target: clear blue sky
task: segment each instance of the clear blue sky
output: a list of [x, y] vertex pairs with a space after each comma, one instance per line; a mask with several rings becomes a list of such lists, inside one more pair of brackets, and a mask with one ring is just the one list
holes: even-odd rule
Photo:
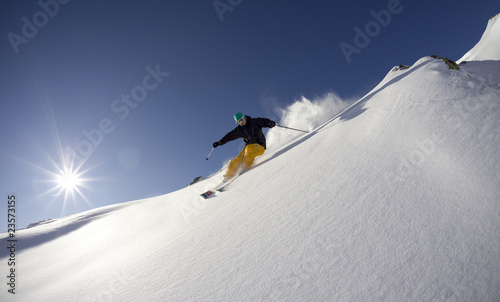
[[[22, 229], [32, 222], [59, 217], [97, 207], [165, 194], [186, 186], [195, 176], [206, 176], [218, 170], [224, 161], [237, 155], [242, 144], [233, 142], [216, 149], [209, 161], [205, 160], [213, 142], [235, 127], [232, 116], [236, 112], [277, 119], [274, 105], [285, 107], [301, 96], [312, 98], [334, 91], [344, 98], [360, 97], [376, 85], [394, 65], [411, 65], [420, 57], [435, 54], [457, 60], [478, 42], [490, 17], [500, 12], [499, 0], [475, 1], [281, 1], [219, 0], [215, 9], [213, 0], [199, 1], [180, 0], [154, 1], [41, 0], [37, 1], [5, 1], [0, 12], [1, 40], [0, 98], [1, 102], [0, 197], [0, 232], [7, 229], [7, 196], [15, 193], [17, 202], [17, 226]], [[85, 182], [74, 198], [57, 193], [55, 175], [64, 164], [62, 157], [71, 158], [70, 150], [76, 150]], [[352, 46], [348, 61], [340, 46], [343, 42]], [[369, 41], [360, 37], [355, 28], [370, 34]]]

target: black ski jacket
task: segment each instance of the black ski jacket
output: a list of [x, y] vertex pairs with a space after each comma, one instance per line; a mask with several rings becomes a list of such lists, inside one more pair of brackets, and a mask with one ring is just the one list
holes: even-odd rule
[[242, 137], [246, 145], [256, 143], [266, 148], [266, 139], [262, 131], [262, 127], [274, 127], [275, 123], [269, 119], [265, 118], [251, 118], [250, 116], [246, 116], [247, 120], [245, 126], [238, 125], [235, 129], [226, 134], [219, 142], [220, 146], [230, 141], [235, 140]]

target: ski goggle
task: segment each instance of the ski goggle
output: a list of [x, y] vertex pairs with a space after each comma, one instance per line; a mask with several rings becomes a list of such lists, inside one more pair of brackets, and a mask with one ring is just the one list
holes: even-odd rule
[[246, 117], [244, 116], [243, 116], [239, 119], [238, 119], [236, 123], [239, 124], [243, 123], [243, 121], [244, 121]]

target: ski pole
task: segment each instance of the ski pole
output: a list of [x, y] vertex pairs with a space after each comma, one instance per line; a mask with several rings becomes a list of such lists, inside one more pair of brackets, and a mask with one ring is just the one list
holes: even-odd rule
[[307, 133], [309, 133], [309, 131], [306, 131], [298, 129], [288, 127], [284, 126], [283, 126], [276, 124], [276, 126], [283, 128], [284, 128], [288, 129], [302, 132]]
[[214, 149], [213, 147], [209, 154], [206, 158], [206, 160], [209, 160], [209, 158], [212, 153]]

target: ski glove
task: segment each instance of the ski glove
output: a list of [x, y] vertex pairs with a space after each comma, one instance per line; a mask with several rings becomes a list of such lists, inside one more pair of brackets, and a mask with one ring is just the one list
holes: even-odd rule
[[215, 147], [222, 145], [219, 141], [213, 143], [213, 148], [217, 148]]
[[276, 122], [272, 121], [271, 120], [268, 124], [268, 127], [271, 128], [272, 128], [276, 126]]

